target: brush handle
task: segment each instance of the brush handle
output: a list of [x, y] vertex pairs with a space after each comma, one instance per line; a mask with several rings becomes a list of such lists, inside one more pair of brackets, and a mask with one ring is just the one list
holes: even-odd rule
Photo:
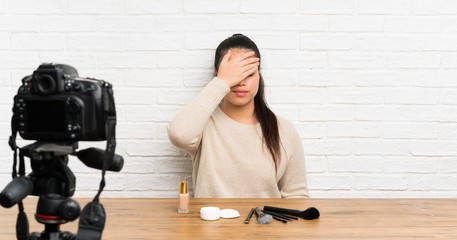
[[255, 210], [256, 209], [252, 208], [251, 209], [247, 217], [244, 221], [245, 224], [248, 224], [250, 220], [250, 219], [252, 216]]
[[259, 207], [256, 207], [255, 210], [257, 216], [260, 217], [264, 215], [265, 215]]
[[287, 220], [282, 219], [278, 217], [272, 216], [273, 219], [279, 221], [283, 223], [287, 223]]
[[264, 206], [264, 210], [267, 211], [278, 213], [286, 214], [294, 216], [297, 216], [306, 220], [311, 220], [316, 219], [320, 217], [320, 213], [319, 212], [316, 208], [312, 207], [309, 208], [303, 211], [296, 210], [290, 209], [280, 208], [268, 206]]
[[262, 211], [266, 214], [270, 214], [270, 215], [285, 219], [286, 220], [298, 220], [298, 218], [297, 217], [289, 216], [291, 215], [286, 215], [278, 213], [268, 211], [264, 210]]
[[264, 211], [267, 211], [277, 213], [287, 214], [289, 215], [301, 217], [302, 211], [290, 209], [281, 208], [268, 206], [264, 206]]

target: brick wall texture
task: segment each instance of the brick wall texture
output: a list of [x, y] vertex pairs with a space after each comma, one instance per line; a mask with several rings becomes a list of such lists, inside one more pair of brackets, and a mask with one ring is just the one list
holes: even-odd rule
[[[43, 61], [72, 64], [83, 77], [96, 77], [113, 83], [118, 115], [116, 152], [124, 157], [125, 165], [121, 173], [107, 173], [107, 185], [103, 197], [176, 197], [179, 180], [191, 180], [192, 165], [189, 156], [169, 143], [165, 127], [180, 108], [194, 97], [212, 77], [214, 50], [222, 40], [235, 33], [243, 33], [255, 41], [261, 50], [267, 100], [277, 114], [292, 121], [301, 136], [306, 157], [307, 173], [311, 197], [329, 198], [376, 197], [382, 198], [423, 197], [457, 197], [457, 1], [448, 0], [134, 0], [0, 0], [0, 187], [5, 186], [11, 178], [12, 153], [7, 144], [13, 99], [23, 76], [31, 74]], [[101, 176], [100, 171], [88, 168], [75, 158], [70, 156], [70, 166], [77, 178], [76, 197], [89, 197], [95, 194]], [[92, 146], [104, 148], [105, 142], [80, 142], [80, 149]], [[29, 143], [20, 139], [20, 146]]]

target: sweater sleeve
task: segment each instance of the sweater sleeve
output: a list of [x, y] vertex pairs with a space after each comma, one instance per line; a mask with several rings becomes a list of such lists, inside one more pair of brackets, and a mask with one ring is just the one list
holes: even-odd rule
[[197, 150], [201, 141], [203, 131], [210, 117], [221, 101], [230, 90], [229, 86], [221, 78], [214, 77], [200, 93], [190, 102], [181, 109], [168, 125], [167, 130], [170, 141], [177, 147], [191, 153], [191, 154]]
[[294, 127], [293, 129], [293, 137], [292, 142], [293, 146], [293, 150], [288, 157], [288, 164], [284, 174], [279, 181], [278, 184], [279, 189], [283, 198], [305, 198], [309, 197], [309, 194], [307, 184], [305, 162], [303, 147], [299, 136]]

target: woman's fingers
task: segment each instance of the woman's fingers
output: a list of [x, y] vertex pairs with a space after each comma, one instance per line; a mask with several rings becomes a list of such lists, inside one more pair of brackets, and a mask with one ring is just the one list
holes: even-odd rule
[[240, 62], [246, 59], [252, 58], [255, 54], [255, 52], [251, 51], [247, 52], [238, 54], [232, 59], [231, 60], [238, 62]]
[[260, 64], [259, 63], [260, 59], [252, 56], [250, 57], [245, 59], [237, 62], [236, 61], [240, 59], [236, 59], [230, 60], [233, 64], [237, 65], [241, 70], [241, 74], [242, 73], [246, 71], [251, 68], [256, 67]]
[[250, 52], [245, 52], [247, 53], [240, 54], [240, 57], [243, 59], [250, 58], [255, 55], [255, 52], [253, 51], [248, 51]]
[[258, 68], [257, 68], [259, 64], [257, 63], [251, 65], [255, 65], [253, 67], [248, 69], [248, 70], [243, 73], [243, 79], [244, 79], [250, 75], [256, 72]]
[[246, 78], [257, 70], [260, 63], [260, 59], [255, 56], [255, 52], [251, 51], [237, 54], [231, 54], [233, 53], [230, 49], [224, 56], [220, 64], [217, 74], [217, 76], [227, 82], [227, 84], [231, 87], [238, 84]]
[[[259, 58], [251, 57], [249, 58], [244, 60], [240, 62], [239, 61], [239, 66], [242, 68], [243, 72], [253, 67], [259, 66], [258, 65], [260, 60]], [[257, 66], [254, 66], [255, 65]]]
[[242, 61], [243, 64], [244, 62], [244, 65], [252, 64], [253, 63], [261, 61], [259, 60], [261, 59], [254, 57], [250, 57], [252, 58], [248, 58]]
[[244, 73], [251, 70], [251, 69], [255, 69], [253, 70], [257, 69], [260, 63], [261, 62], [256, 61], [258, 62], [254, 62], [250, 64], [246, 65], [242, 68], [243, 73]]

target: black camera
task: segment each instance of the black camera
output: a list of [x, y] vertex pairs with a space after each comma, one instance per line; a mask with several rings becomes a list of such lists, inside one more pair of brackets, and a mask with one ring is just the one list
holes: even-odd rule
[[[105, 81], [92, 78], [81, 78], [74, 67], [63, 64], [42, 64], [30, 75], [23, 78], [17, 94], [14, 98], [13, 115], [11, 123], [12, 133], [9, 143], [14, 152], [13, 171], [13, 179], [0, 194], [0, 205], [7, 208], [18, 205], [19, 209], [18, 221], [16, 226], [18, 239], [42, 240], [55, 239], [73, 239], [77, 237], [69, 232], [60, 232], [59, 225], [76, 219], [80, 216], [78, 239], [99, 239], [104, 226], [105, 216], [103, 207], [99, 202], [99, 197], [105, 185], [104, 175], [106, 170], [119, 172], [122, 168], [124, 160], [121, 156], [114, 154], [116, 144], [115, 137], [116, 114], [113, 94], [112, 85]], [[76, 178], [68, 166], [68, 155], [75, 155], [87, 166], [102, 170], [102, 179], [99, 190], [93, 201], [80, 213], [79, 204], [70, 198], [75, 193]], [[39, 196], [35, 219], [39, 222], [46, 225], [44, 233], [28, 233], [28, 222], [23, 208], [22, 201], [28, 195]], [[90, 148], [78, 151], [78, 141], [101, 141], [106, 140], [107, 144], [105, 150], [94, 148]], [[21, 148], [16, 145], [16, 136], [18, 132], [24, 139], [37, 141]], [[30, 158], [32, 172], [26, 175], [24, 157]], [[19, 162], [16, 158], [19, 150]], [[15, 169], [18, 161], [18, 170]]]
[[105, 140], [105, 120], [103, 116], [103, 99], [107, 99], [107, 94], [104, 90], [106, 82], [100, 80], [89, 78], [80, 78], [76, 69], [71, 66], [62, 64], [42, 64], [34, 71], [32, 75], [24, 77], [22, 83], [14, 100], [14, 112], [18, 114], [16, 122], [21, 137], [25, 139], [43, 141], [96, 141]]

